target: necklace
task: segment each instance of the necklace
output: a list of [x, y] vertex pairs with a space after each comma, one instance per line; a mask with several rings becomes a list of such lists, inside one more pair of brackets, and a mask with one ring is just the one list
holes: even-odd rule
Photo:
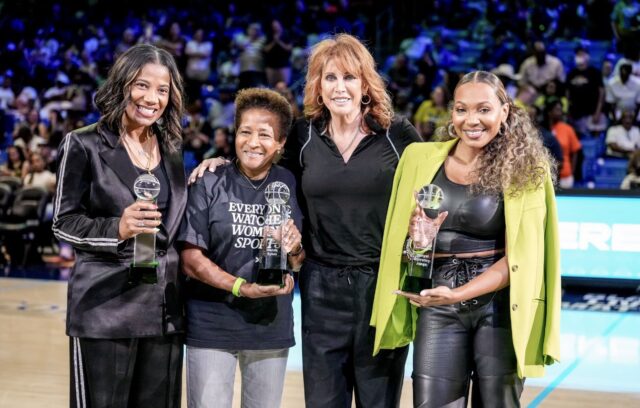
[[[349, 143], [346, 148], [344, 148], [341, 152], [336, 143], [336, 148], [338, 148], [339, 153], [343, 156], [351, 148], [355, 141], [360, 131], [360, 125], [359, 123]], [[334, 142], [334, 144], [336, 140], [334, 135], [337, 133], [333, 130], [333, 123], [331, 123], [330, 126], [330, 134]]]
[[[134, 154], [131, 155], [135, 165], [146, 170], [151, 175], [151, 170], [152, 152], [150, 153], [144, 150], [144, 146], [141, 142], [140, 147], [137, 151], [138, 154], [147, 158], [147, 162], [146, 166], [142, 163], [140, 159]], [[135, 148], [131, 145], [131, 141], [125, 135], [123, 138], [126, 146], [131, 153], [136, 153]], [[152, 138], [147, 135], [143, 143], [145, 144], [149, 141], [151, 141], [150, 151], [153, 147]]]
[[255, 191], [257, 191], [264, 185], [268, 178], [270, 174], [272, 167], [270, 167], [267, 174], [260, 184], [256, 186], [252, 180], [244, 174], [244, 173], [240, 168], [236, 159], [235, 164], [237, 169], [240, 174]]

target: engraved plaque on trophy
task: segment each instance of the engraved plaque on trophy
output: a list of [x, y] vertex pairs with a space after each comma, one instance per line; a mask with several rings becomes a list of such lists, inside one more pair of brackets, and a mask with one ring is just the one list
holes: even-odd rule
[[[155, 257], [156, 251], [156, 237], [155, 233], [140, 233], [134, 237], [134, 254], [133, 261], [130, 267], [129, 282], [134, 284], [139, 283], [146, 283], [153, 284], [157, 283], [157, 270], [158, 263]], [[134, 183], [134, 192], [139, 201], [154, 202], [160, 192], [160, 182], [152, 173], [144, 173], [137, 177]]]
[[263, 236], [259, 259], [259, 266], [256, 283], [260, 285], [273, 285], [284, 286], [284, 275], [288, 273], [287, 266], [287, 254], [281, 243], [283, 235], [283, 226], [290, 217], [290, 210], [288, 203], [290, 196], [290, 191], [287, 185], [279, 181], [275, 181], [266, 186], [264, 194], [267, 202], [267, 207], [263, 229]]
[[[433, 287], [432, 276], [433, 263], [434, 259], [437, 234], [432, 238], [426, 246], [420, 247], [415, 247], [414, 242], [423, 242], [427, 240], [426, 236], [427, 220], [420, 220], [416, 230], [418, 230], [415, 240], [407, 240], [405, 247], [405, 253], [407, 261], [406, 275], [401, 289], [406, 292], [418, 293], [423, 289], [429, 289]], [[442, 189], [438, 186], [434, 184], [429, 184], [421, 188], [418, 192], [416, 197], [419, 205], [423, 209], [426, 216], [432, 219], [437, 218], [442, 201], [444, 197]]]

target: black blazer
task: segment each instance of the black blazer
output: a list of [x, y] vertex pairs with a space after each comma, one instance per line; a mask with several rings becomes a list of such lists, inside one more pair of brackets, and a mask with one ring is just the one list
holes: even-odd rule
[[67, 134], [60, 145], [56, 195], [54, 201], [53, 231], [56, 237], [71, 244], [75, 248], [76, 260], [68, 283], [67, 330], [68, 336], [94, 338], [124, 338], [158, 336], [183, 330], [183, 306], [179, 273], [179, 258], [174, 243], [186, 204], [186, 180], [181, 151], [170, 153], [161, 147], [161, 153], [171, 189], [171, 197], [166, 219], [156, 237], [156, 255], [158, 262], [158, 284], [129, 284], [128, 270], [133, 257], [133, 239], [118, 242], [118, 224], [124, 209], [136, 200], [132, 185], [138, 174], [117, 134], [96, 123]]

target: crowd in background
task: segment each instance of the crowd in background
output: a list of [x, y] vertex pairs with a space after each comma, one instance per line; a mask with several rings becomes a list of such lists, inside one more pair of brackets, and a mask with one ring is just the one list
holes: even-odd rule
[[54, 191], [57, 146], [67, 132], [98, 120], [92, 97], [117, 56], [136, 43], [150, 43], [166, 49], [174, 56], [186, 82], [188, 114], [184, 119], [184, 156], [188, 170], [207, 157], [233, 158], [234, 96], [239, 89], [256, 86], [272, 87], [291, 101], [295, 116], [301, 116], [301, 99], [307, 51], [329, 33], [348, 32], [366, 41], [374, 49], [378, 19], [381, 15], [406, 28], [393, 50], [376, 56], [381, 73], [387, 78], [396, 113], [411, 119], [425, 141], [437, 139], [439, 128], [445, 127], [450, 94], [461, 75], [475, 68], [494, 72], [503, 80], [512, 98], [536, 119], [546, 145], [557, 159], [560, 187], [637, 188], [640, 181], [640, 130], [637, 123], [640, 104], [640, 2], [634, 0], [504, 1], [493, 0], [413, 2], [418, 11], [413, 21], [394, 20], [394, 7], [382, 8], [373, 16], [373, 1], [322, 1], [252, 2], [240, 0], [225, 2], [186, 1], [183, 6], [159, 4], [156, 9], [134, 4], [125, 10], [88, 0], [83, 7], [63, 1], [3, 5], [0, 22], [0, 175], [19, 178], [23, 184]]

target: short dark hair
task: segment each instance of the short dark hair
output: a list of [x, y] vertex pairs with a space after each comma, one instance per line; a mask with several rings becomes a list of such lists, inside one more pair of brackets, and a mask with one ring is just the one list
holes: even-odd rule
[[99, 123], [114, 131], [122, 133], [124, 129], [123, 116], [131, 94], [131, 87], [134, 81], [146, 64], [158, 64], [167, 68], [170, 75], [170, 90], [169, 101], [163, 113], [161, 120], [152, 125], [157, 128], [159, 137], [164, 146], [174, 152], [182, 143], [182, 127], [181, 123], [184, 111], [183, 88], [183, 81], [174, 59], [167, 51], [148, 44], [139, 44], [130, 48], [119, 56], [111, 68], [105, 81], [95, 94], [95, 103], [101, 115]]
[[281, 95], [277, 92], [269, 89], [259, 88], [249, 88], [239, 91], [235, 99], [235, 103], [236, 109], [234, 122], [236, 130], [238, 129], [243, 113], [251, 109], [263, 109], [274, 114], [278, 117], [279, 125], [277, 140], [281, 140], [287, 137], [289, 131], [292, 123], [293, 117], [291, 106], [289, 102]]

